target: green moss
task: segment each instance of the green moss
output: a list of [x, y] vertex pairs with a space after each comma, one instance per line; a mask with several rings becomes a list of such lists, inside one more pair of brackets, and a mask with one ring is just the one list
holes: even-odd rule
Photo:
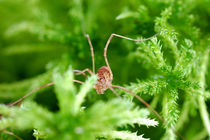
[[[47, 0], [43, 1], [33, 0], [0, 0], [0, 13], [1, 17], [0, 28], [0, 100], [1, 104], [0, 109], [1, 118], [0, 123], [1, 130], [5, 128], [25, 139], [29, 139], [29, 131], [34, 130], [34, 137], [31, 133], [31, 137], [50, 139], [60, 138], [65, 139], [113, 139], [117, 138], [124, 139], [141, 139], [145, 138], [158, 139], [182, 139], [174, 133], [178, 131], [185, 139], [206, 139], [210, 137], [209, 104], [210, 76], [208, 72], [210, 67], [209, 62], [209, 25], [210, 13], [208, 0], [148, 0], [144, 1], [132, 0], [128, 1], [124, 0], [117, 1], [107, 0]], [[74, 76], [70, 67], [67, 71], [67, 67], [71, 66], [75, 69], [91, 68], [91, 56], [87, 40], [84, 36], [84, 32], [89, 34], [94, 48], [97, 69], [104, 65], [103, 52], [105, 44], [111, 33], [121, 34], [133, 38], [146, 38], [160, 31], [159, 35], [152, 39], [144, 42], [135, 42], [114, 38], [110, 44], [108, 51], [108, 59], [114, 75], [113, 84], [122, 85], [139, 95], [150, 104], [163, 116], [165, 123], [155, 128], [145, 128], [140, 125], [151, 125], [153, 120], [149, 119], [148, 112], [142, 109], [144, 107], [131, 96], [120, 90], [116, 91], [123, 96], [123, 100], [117, 99], [107, 90], [104, 95], [98, 95], [92, 88], [96, 77], [89, 77], [83, 86], [78, 85], [71, 80], [76, 79], [85, 81], [82, 76]], [[41, 98], [35, 93], [26, 99], [27, 101], [19, 106], [9, 108], [3, 104], [16, 100], [32, 90], [54, 80], [55, 85], [51, 87], [56, 90], [40, 90], [41, 94], [56, 94], [58, 106], [49, 101], [48, 106], [51, 110], [47, 110], [45, 105], [52, 97], [37, 102], [32, 98]], [[0, 139], [16, 139], [1, 132]], [[150, 118], [156, 118], [151, 113]], [[146, 124], [140, 124], [140, 122], [146, 122]], [[133, 127], [127, 127], [128, 123]], [[138, 119], [143, 121], [134, 122]], [[138, 123], [140, 126], [132, 125]]]

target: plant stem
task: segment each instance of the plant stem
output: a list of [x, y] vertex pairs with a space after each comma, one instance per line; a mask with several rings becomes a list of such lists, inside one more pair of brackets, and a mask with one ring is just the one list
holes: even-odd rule
[[203, 124], [208, 133], [210, 139], [210, 121], [209, 116], [207, 110], [207, 109], [204, 98], [205, 86], [205, 74], [207, 69], [209, 54], [209, 50], [208, 48], [204, 55], [202, 62], [203, 62], [201, 66], [200, 74], [199, 76], [201, 89], [202, 93], [201, 91], [201, 95], [198, 96], [199, 109], [200, 111], [201, 118], [203, 122]]

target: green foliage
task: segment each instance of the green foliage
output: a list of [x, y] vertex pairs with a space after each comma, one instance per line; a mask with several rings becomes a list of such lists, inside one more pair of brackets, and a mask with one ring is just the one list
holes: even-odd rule
[[0, 129], [13, 128], [22, 130], [29, 129], [34, 129], [34, 135], [37, 139], [41, 138], [50, 139], [76, 139], [80, 140], [87, 139], [93, 139], [97, 137], [108, 137], [111, 139], [117, 138], [128, 139], [145, 139], [141, 136], [138, 136], [134, 133], [129, 132], [125, 131], [116, 131], [115, 129], [118, 127], [130, 124], [132, 125], [134, 124], [150, 126], [156, 126], [159, 122], [146, 118], [149, 114], [146, 110], [135, 108], [133, 102], [124, 101], [121, 99], [114, 99], [109, 101], [105, 103], [100, 101], [95, 103], [89, 108], [84, 108], [86, 107], [81, 105], [85, 101], [85, 97], [92, 88], [96, 81], [97, 77], [95, 76], [89, 77], [85, 84], [81, 86], [80, 91], [76, 95], [76, 89], [73, 83], [73, 73], [70, 67], [66, 72], [62, 73], [56, 72], [53, 75], [54, 78], [56, 95], [58, 99], [59, 107], [59, 111], [55, 112], [52, 112], [35, 103], [31, 101], [24, 102], [20, 107], [8, 107], [4, 105], [0, 105], [0, 110], [3, 116], [0, 122]]
[[[43, 1], [35, 0], [0, 0], [0, 93], [0, 130], [6, 129], [15, 133], [25, 139], [33, 139], [32, 137], [47, 139], [117, 139], [143, 139], [147, 138], [156, 139], [182, 139], [174, 133], [178, 131], [184, 138], [197, 140], [210, 138], [209, 101], [210, 94], [209, 55], [210, 48], [209, 35], [210, 2], [206, 0], [147, 0], [143, 1], [133, 0], [128, 1], [124, 0], [117, 1], [107, 0], [47, 0]], [[83, 86], [75, 86], [73, 79], [84, 81], [83, 77], [73, 75], [71, 67], [66, 71], [70, 64], [75, 69], [91, 68], [91, 56], [86, 38], [83, 33], [89, 33], [94, 49], [97, 69], [105, 64], [103, 57], [104, 45], [112, 32], [134, 38], [145, 38], [153, 35], [161, 30], [159, 35], [150, 40], [136, 43], [114, 37], [110, 44], [107, 55], [114, 75], [113, 84], [123, 85], [140, 96], [161, 114], [165, 121], [162, 126], [158, 127], [145, 129], [142, 125], [151, 126], [156, 126], [157, 122], [150, 118], [156, 118], [153, 114], [149, 115], [147, 111], [130, 95], [118, 89], [116, 93], [125, 94], [122, 100], [117, 98], [107, 90], [104, 95], [97, 95], [93, 87], [97, 77], [89, 77]], [[33, 94], [20, 106], [9, 107], [5, 105], [22, 97], [27, 93], [43, 85], [54, 80], [54, 91], [50, 88], [44, 88]], [[1, 131], [0, 139], [14, 139]], [[28, 132], [33, 130], [33, 136]]]

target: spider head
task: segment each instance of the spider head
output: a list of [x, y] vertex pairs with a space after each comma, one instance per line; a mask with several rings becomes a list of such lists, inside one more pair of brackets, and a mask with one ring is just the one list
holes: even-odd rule
[[97, 83], [95, 84], [95, 88], [98, 94], [103, 94], [105, 90], [109, 88], [110, 86], [111, 88], [113, 76], [111, 71], [110, 68], [109, 68], [106, 66], [102, 66], [97, 72], [98, 80], [97, 78]]

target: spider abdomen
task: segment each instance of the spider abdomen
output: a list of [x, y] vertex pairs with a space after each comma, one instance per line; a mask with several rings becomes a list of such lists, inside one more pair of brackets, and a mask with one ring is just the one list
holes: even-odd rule
[[110, 68], [109, 68], [106, 66], [102, 66], [102, 67], [98, 69], [97, 74], [98, 77], [97, 82], [95, 85], [95, 88], [98, 94], [103, 94], [105, 90], [109, 88], [110, 86], [111, 88], [113, 76], [111, 71]]

